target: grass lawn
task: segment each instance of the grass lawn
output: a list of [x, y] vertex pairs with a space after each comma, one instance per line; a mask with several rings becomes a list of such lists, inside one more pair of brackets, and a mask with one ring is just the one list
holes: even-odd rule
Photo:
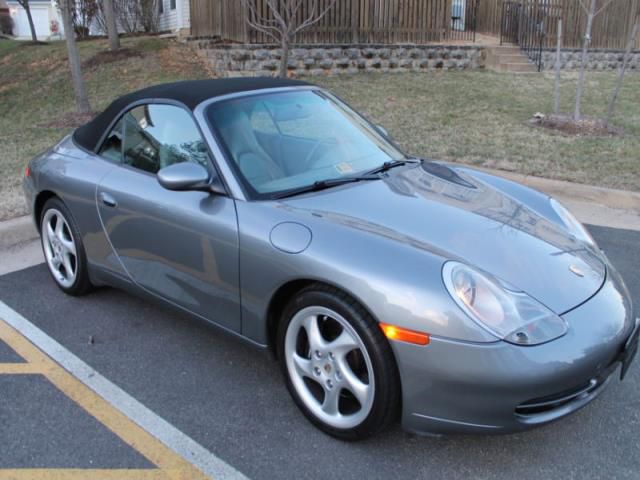
[[[388, 130], [408, 152], [424, 156], [615, 188], [640, 190], [640, 74], [629, 74], [619, 101], [615, 124], [625, 129], [625, 136], [613, 138], [571, 137], [529, 126], [528, 120], [534, 112], [549, 112], [552, 104], [553, 78], [546, 75], [517, 76], [480, 71], [419, 74], [361, 74], [353, 76], [314, 78], [310, 80], [333, 90]], [[42, 46], [24, 45], [0, 39], [0, 141], [2, 145], [0, 160], [0, 220], [25, 213], [20, 183], [25, 163], [39, 152], [50, 146], [71, 129], [59, 121], [74, 110], [65, 46], [61, 41]], [[106, 41], [100, 40], [79, 43], [91, 104], [95, 111], [101, 110], [117, 96], [148, 85], [181, 79], [202, 78], [209, 76], [206, 68], [189, 48], [174, 41], [142, 37], [122, 41], [131, 54], [97, 63], [95, 55], [106, 50]], [[615, 79], [614, 73], [589, 73], [584, 106], [585, 115], [602, 115]], [[566, 73], [563, 88], [563, 109], [570, 110], [576, 75]]]
[[[384, 126], [407, 151], [418, 155], [546, 177], [627, 190], [640, 190], [640, 73], [628, 74], [618, 102], [613, 125], [624, 128], [625, 134], [619, 137], [581, 137], [569, 136], [530, 125], [528, 121], [536, 112], [550, 113], [553, 108], [553, 75], [537, 74], [520, 76], [483, 71], [423, 73], [322, 78], [319, 83], [333, 90], [356, 108], [368, 114], [371, 120]], [[615, 73], [589, 72], [582, 114], [593, 116], [604, 116], [616, 77]], [[564, 78], [561, 89], [561, 109], [571, 113], [577, 75], [573, 73], [563, 73]]]
[[[53, 125], [56, 121], [73, 112], [75, 108], [66, 51], [64, 42], [53, 42], [47, 45], [28, 45], [13, 41], [0, 40], [0, 143], [2, 147], [0, 161], [0, 220], [23, 214], [25, 210], [20, 183], [24, 167], [29, 159], [49, 147], [72, 129], [61, 125]], [[206, 69], [190, 48], [177, 42], [156, 38], [140, 37], [122, 40], [122, 45], [133, 55], [97, 65], [95, 55], [108, 49], [106, 40], [83, 41], [78, 44], [83, 62], [89, 62], [83, 69], [92, 108], [96, 111], [102, 110], [115, 98], [136, 89], [158, 83], [195, 78], [207, 77]]]

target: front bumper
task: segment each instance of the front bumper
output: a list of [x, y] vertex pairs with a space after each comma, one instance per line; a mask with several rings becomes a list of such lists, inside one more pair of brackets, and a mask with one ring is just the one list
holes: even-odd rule
[[460, 342], [442, 338], [431, 338], [430, 344], [424, 347], [400, 342], [392, 342], [401, 376], [403, 396], [403, 428], [414, 433], [511, 433], [554, 421], [583, 407], [600, 394], [620, 364], [621, 353], [635, 325], [635, 319], [626, 288], [615, 270], [610, 267], [608, 278], [597, 294], [585, 303], [563, 315], [569, 326], [569, 331], [561, 338], [542, 345], [528, 347], [516, 346], [502, 341], [486, 344]]

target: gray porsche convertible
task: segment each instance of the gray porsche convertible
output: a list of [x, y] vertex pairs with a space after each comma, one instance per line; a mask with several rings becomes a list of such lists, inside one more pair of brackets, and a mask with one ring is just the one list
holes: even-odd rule
[[41, 235], [44, 254], [51, 276], [63, 292], [78, 296], [105, 284], [152, 299], [210, 323], [276, 356], [292, 398], [307, 418], [323, 431], [342, 439], [367, 438], [398, 418], [406, 430], [421, 433], [501, 433], [519, 431], [559, 419], [583, 407], [601, 393], [612, 377], [624, 378], [638, 345], [638, 324], [624, 282], [586, 230], [559, 202], [527, 187], [467, 167], [418, 158], [403, 153], [382, 127], [372, 124], [330, 92], [300, 81], [257, 78], [182, 82], [152, 87], [118, 98], [105, 111], [29, 163], [23, 180], [26, 197]]

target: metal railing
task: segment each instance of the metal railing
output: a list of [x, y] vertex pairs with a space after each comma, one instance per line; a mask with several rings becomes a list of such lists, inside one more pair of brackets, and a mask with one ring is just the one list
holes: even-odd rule
[[478, 5], [481, 0], [452, 0], [451, 5], [451, 25], [447, 35], [447, 40], [459, 40], [475, 42], [476, 38]]
[[518, 45], [521, 49], [537, 67], [539, 72], [542, 68], [542, 51], [545, 41], [549, 12], [548, 3], [537, 0], [523, 0], [519, 1], [505, 1], [502, 5], [500, 41], [501, 46], [506, 42]]
[[502, 3], [502, 6], [500, 32], [500, 45], [507, 43], [518, 44], [519, 33], [519, 23], [521, 7], [521, 3], [517, 1], [506, 1]]

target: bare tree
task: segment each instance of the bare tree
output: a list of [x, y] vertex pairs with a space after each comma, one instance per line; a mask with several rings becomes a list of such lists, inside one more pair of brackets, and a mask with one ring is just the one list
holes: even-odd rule
[[106, 31], [107, 31], [109, 42], [109, 46], [110, 50], [114, 51], [120, 49], [120, 40], [118, 34], [118, 30], [116, 22], [116, 16], [114, 8], [113, 0], [102, 0], [102, 12], [104, 15]]
[[554, 112], [556, 115], [559, 114], [560, 104], [560, 91], [561, 69], [561, 58], [562, 36], [562, 19], [560, 17], [557, 24], [557, 46], [556, 53], [555, 76], [554, 101]]
[[84, 114], [90, 112], [90, 106], [81, 70], [81, 65], [74, 32], [72, 20], [72, 13], [74, 6], [73, 0], [60, 0], [60, 6], [65, 34], [69, 61], [76, 103], [78, 112]]
[[[89, 38], [91, 25], [99, 10], [99, 8], [97, 0], [72, 0], [70, 4], [71, 6], [71, 17], [73, 30], [79, 38]], [[61, 11], [61, 0], [55, 0], [57, 6]]]
[[140, 6], [139, 12], [141, 17], [140, 22], [144, 31], [149, 33], [157, 32], [159, 30], [160, 8], [159, 0], [139, 0]]
[[26, 12], [33, 42], [38, 43], [37, 36], [35, 29], [30, 8], [29, 0], [17, 0], [18, 2]]
[[581, 101], [584, 88], [585, 74], [588, 58], [588, 48], [591, 41], [592, 28], [595, 17], [601, 13], [613, 0], [606, 0], [601, 7], [597, 10], [597, 0], [590, 0], [590, 7], [586, 6], [583, 0], [579, 0], [580, 5], [586, 14], [587, 16], [587, 23], [583, 39], [582, 46], [581, 62], [576, 90], [575, 106], [574, 113], [574, 121], [581, 121]]
[[98, 11], [98, 5], [97, 0], [74, 0], [72, 3], [73, 7], [72, 14], [72, 22], [77, 35], [81, 38], [89, 37], [91, 25]]
[[607, 116], [605, 120], [606, 124], [609, 124], [613, 115], [615, 104], [622, 86], [630, 57], [631, 51], [634, 45], [640, 29], [640, 15], [637, 16], [628, 41], [623, 59], [623, 61], [613, 93], [608, 106]]
[[126, 33], [135, 33], [140, 31], [141, 23], [140, 2], [135, 0], [112, 0], [114, 3], [115, 11], [118, 16], [118, 20], [120, 25]]
[[[258, 0], [240, 0], [248, 13], [247, 24], [256, 30], [263, 33], [281, 45], [282, 50], [279, 73], [280, 77], [286, 77], [290, 45], [296, 34], [320, 21], [335, 4], [337, 0], [330, 0], [325, 3], [325, 9], [320, 9], [318, 0], [310, 0], [306, 2], [302, 0], [262, 0], [266, 3], [269, 12], [268, 16], [264, 16], [258, 9]], [[307, 9], [302, 9], [304, 2], [308, 5]]]

